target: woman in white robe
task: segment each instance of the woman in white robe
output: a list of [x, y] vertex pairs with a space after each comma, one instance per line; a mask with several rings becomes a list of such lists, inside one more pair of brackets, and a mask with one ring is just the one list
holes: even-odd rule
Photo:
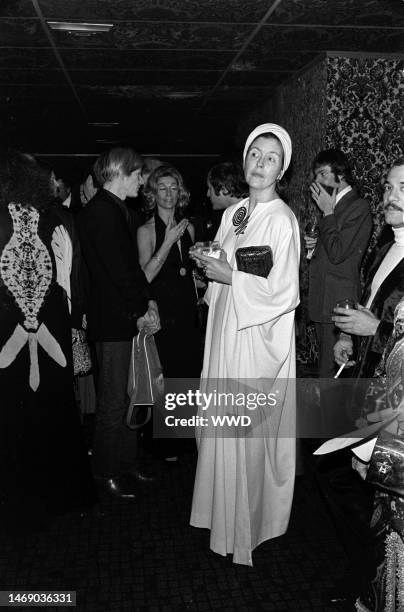
[[[244, 171], [250, 191], [250, 197], [225, 210], [217, 236], [221, 249], [220, 260], [194, 251], [194, 257], [211, 281], [205, 298], [209, 309], [201, 387], [206, 390], [234, 388], [276, 394], [276, 406], [271, 410], [268, 405], [243, 412], [253, 419], [253, 428], [240, 433], [240, 426], [230, 434], [217, 427], [200, 427], [198, 431], [198, 459], [190, 525], [211, 529], [210, 548], [223, 556], [232, 552], [234, 562], [252, 566], [252, 551], [263, 541], [283, 534], [287, 530], [293, 494], [295, 469], [295, 357], [294, 311], [299, 302], [299, 276], [300, 240], [298, 224], [294, 214], [276, 193], [276, 185], [289, 165], [291, 156], [291, 142], [286, 130], [274, 124], [264, 124], [253, 131], [248, 138], [244, 150]], [[269, 245], [272, 252], [273, 265], [267, 277], [237, 270], [236, 249]], [[229, 407], [210, 406], [208, 410], [200, 410], [200, 415], [209, 420], [212, 415], [229, 414]], [[231, 406], [232, 413], [242, 414], [236, 406]]]

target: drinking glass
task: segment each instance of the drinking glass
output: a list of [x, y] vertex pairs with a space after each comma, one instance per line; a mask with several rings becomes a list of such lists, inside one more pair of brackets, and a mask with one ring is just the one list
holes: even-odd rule
[[346, 309], [356, 309], [356, 302], [350, 298], [344, 298], [346, 299], [339, 300], [335, 305], [335, 307]]
[[207, 241], [203, 242], [198, 242], [192, 250], [198, 251], [203, 255], [212, 257], [216, 258], [220, 258], [220, 247], [219, 242], [215, 241]]
[[[318, 239], [319, 235], [319, 228], [316, 221], [309, 221], [305, 227], [305, 236]], [[307, 250], [306, 258], [309, 260], [312, 258], [315, 247], [308, 249]]]

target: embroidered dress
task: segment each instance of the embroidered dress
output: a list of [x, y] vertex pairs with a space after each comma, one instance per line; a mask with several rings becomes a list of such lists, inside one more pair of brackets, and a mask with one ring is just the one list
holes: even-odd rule
[[[268, 391], [265, 381], [272, 381], [271, 390], [278, 390], [275, 429], [264, 409], [250, 412], [256, 430], [250, 435], [223, 435], [209, 427], [198, 429], [198, 461], [192, 506], [191, 525], [211, 529], [210, 547], [222, 556], [232, 552], [234, 562], [252, 566], [252, 552], [262, 541], [282, 535], [287, 530], [293, 494], [295, 469], [295, 346], [294, 311], [299, 302], [299, 283], [298, 279], [300, 246], [299, 228], [295, 216], [282, 200], [276, 199], [269, 202], [258, 203], [250, 217], [245, 216], [246, 199], [224, 212], [217, 238], [233, 270], [232, 285], [211, 282], [205, 298], [209, 305], [209, 311], [202, 378], [202, 386], [216, 386], [216, 382], [232, 380], [237, 388], [242, 379]], [[237, 248], [269, 245], [273, 256], [273, 266], [267, 278], [239, 271], [234, 260]], [[237, 407], [233, 405], [223, 411], [237, 414]], [[204, 417], [209, 413], [200, 410], [198, 414]], [[216, 407], [214, 416], [219, 415], [221, 409]]]
[[[356, 609], [361, 612], [403, 612], [404, 608], [404, 497], [393, 490], [389, 491], [377, 489], [371, 526], [374, 537], [375, 548], [378, 565], [376, 577], [369, 586], [368, 591], [356, 602]], [[385, 380], [387, 395], [387, 407], [396, 408], [400, 405], [404, 398], [404, 298], [396, 307], [394, 319], [394, 330], [392, 336], [388, 342], [381, 364], [375, 374]], [[401, 469], [404, 471], [404, 462]]]
[[16, 203], [10, 203], [7, 208], [0, 209], [0, 385], [1, 391], [0, 414], [0, 494], [6, 502], [2, 509], [14, 518], [19, 514], [60, 512], [83, 502], [91, 502], [92, 493], [86, 456], [81, 442], [80, 425], [73, 396], [70, 306], [70, 276], [72, 261], [72, 244], [68, 233], [55, 212], [40, 213], [36, 209], [23, 207]]

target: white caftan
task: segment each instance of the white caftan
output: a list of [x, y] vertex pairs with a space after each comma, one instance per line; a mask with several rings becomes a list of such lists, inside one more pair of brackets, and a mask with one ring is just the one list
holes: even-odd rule
[[[252, 566], [252, 552], [262, 541], [282, 535], [287, 530], [293, 494], [295, 470], [295, 351], [294, 312], [299, 302], [299, 273], [300, 239], [298, 223], [292, 211], [281, 199], [257, 204], [244, 232], [237, 237], [232, 218], [240, 207], [249, 203], [245, 200], [225, 210], [217, 237], [233, 269], [232, 285], [211, 282], [205, 298], [209, 305], [209, 310], [201, 388], [217, 386], [213, 379], [258, 379], [257, 387], [268, 391], [269, 379], [276, 379], [272, 391], [278, 385], [275, 423], [252, 412], [258, 424], [253, 435], [224, 436], [210, 427], [199, 427], [197, 431], [198, 459], [192, 506], [191, 525], [211, 529], [210, 546], [213, 551], [222, 555], [233, 553], [233, 562]], [[239, 271], [235, 262], [235, 251], [241, 247], [270, 245], [273, 255], [273, 267], [267, 279]], [[207, 416], [209, 412], [199, 409], [199, 415]]]

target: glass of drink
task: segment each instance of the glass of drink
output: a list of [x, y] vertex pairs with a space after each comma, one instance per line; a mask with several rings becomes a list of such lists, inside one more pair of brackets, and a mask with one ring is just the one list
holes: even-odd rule
[[220, 258], [220, 247], [219, 242], [215, 241], [207, 241], [203, 242], [199, 242], [191, 249], [195, 252], [196, 251], [204, 255], [216, 258]]
[[[353, 299], [349, 298], [345, 298], [337, 301], [334, 307], [335, 308], [339, 308], [347, 310], [350, 309], [356, 309], [356, 303]], [[344, 316], [345, 313], [338, 313], [338, 316]], [[333, 308], [332, 315], [336, 315], [337, 313], [336, 314]]]
[[346, 309], [356, 309], [356, 302], [350, 298], [344, 298], [346, 299], [339, 300], [335, 305], [335, 307]]
[[[305, 236], [309, 237], [310, 238], [318, 239], [319, 235], [319, 228], [316, 221], [309, 221], [305, 227]], [[315, 247], [311, 247], [313, 248], [308, 248], [307, 251], [306, 257], [309, 261], [312, 258]]]

